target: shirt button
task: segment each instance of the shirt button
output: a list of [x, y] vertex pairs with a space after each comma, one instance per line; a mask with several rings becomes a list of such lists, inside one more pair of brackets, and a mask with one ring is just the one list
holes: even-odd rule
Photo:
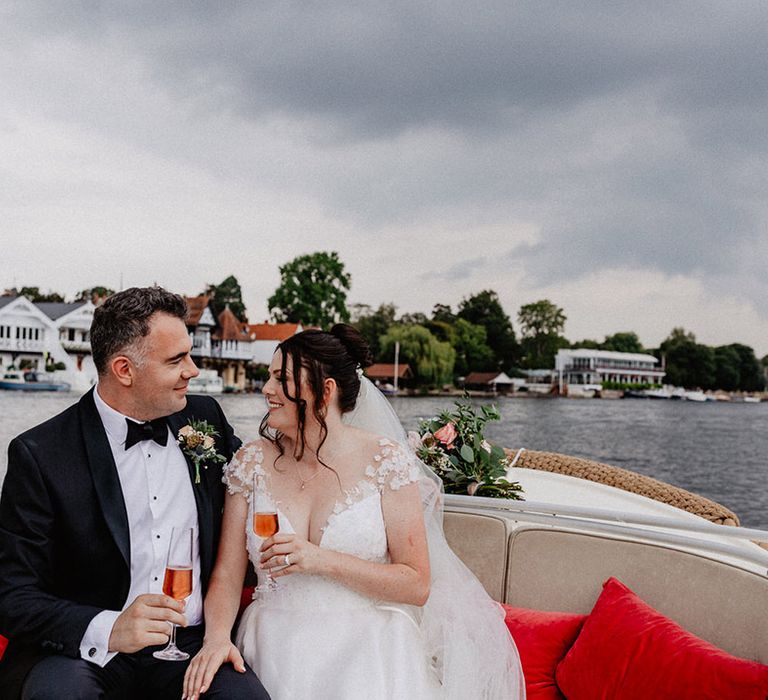
[[157, 539], [160, 539], [160, 535], [158, 533], [156, 536]]
[[157, 500], [157, 496], [154, 496], [153, 499], [154, 500], [156, 501]]
[[94, 647], [91, 647], [88, 651], [88, 656], [92, 658], [93, 657], [96, 655], [97, 651], [98, 650]]
[[154, 578], [154, 581], [158, 581], [158, 577], [156, 575]]

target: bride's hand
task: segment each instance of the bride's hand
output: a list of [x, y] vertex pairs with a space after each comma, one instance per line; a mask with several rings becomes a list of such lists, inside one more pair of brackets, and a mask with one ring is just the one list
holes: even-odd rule
[[182, 699], [196, 700], [200, 694], [207, 691], [216, 673], [222, 664], [230, 662], [238, 672], [242, 673], [246, 670], [242, 655], [232, 642], [228, 638], [215, 642], [204, 642], [202, 647], [189, 664], [185, 674]]
[[327, 551], [293, 534], [283, 534], [279, 533], [264, 541], [261, 547], [262, 552], [260, 569], [272, 569], [271, 576], [275, 578], [298, 572], [309, 573], [322, 573]]

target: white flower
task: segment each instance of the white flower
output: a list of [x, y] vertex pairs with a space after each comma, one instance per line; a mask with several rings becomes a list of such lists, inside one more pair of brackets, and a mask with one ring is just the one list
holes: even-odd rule
[[481, 442], [481, 448], [487, 452], [489, 454], [490, 454], [492, 449], [490, 443], [488, 443], [486, 439]]

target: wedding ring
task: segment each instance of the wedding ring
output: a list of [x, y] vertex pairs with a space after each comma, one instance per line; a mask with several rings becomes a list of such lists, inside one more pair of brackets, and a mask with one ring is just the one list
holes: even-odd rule
[[286, 566], [290, 566], [290, 556], [291, 555], [287, 554], [285, 555], [284, 556], [285, 564]]

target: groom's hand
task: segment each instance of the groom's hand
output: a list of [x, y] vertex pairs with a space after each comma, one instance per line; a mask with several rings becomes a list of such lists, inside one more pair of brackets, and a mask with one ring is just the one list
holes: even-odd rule
[[184, 602], [175, 600], [163, 594], [141, 594], [116, 619], [109, 638], [109, 650], [124, 653], [133, 653], [149, 646], [164, 644], [168, 642], [171, 630], [171, 624], [186, 626], [187, 622], [183, 614]]

